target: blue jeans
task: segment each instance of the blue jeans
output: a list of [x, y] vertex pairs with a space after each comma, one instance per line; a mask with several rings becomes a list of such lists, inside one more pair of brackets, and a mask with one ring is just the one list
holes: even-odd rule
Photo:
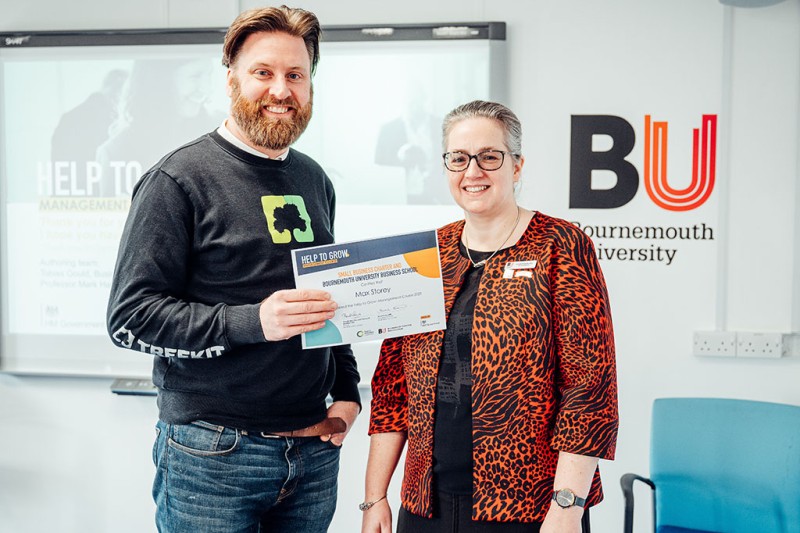
[[153, 486], [153, 496], [157, 506], [156, 521], [160, 533], [207, 533], [326, 532], [335, 511], [340, 448], [317, 437], [267, 437], [199, 421], [184, 425], [172, 425], [159, 421], [156, 426], [157, 436], [153, 451], [156, 473]]

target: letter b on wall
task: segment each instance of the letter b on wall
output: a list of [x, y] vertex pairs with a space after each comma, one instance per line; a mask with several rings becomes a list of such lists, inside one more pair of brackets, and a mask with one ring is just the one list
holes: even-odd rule
[[[573, 115], [571, 121], [570, 195], [569, 208], [615, 208], [627, 204], [636, 194], [639, 184], [639, 176], [635, 167], [624, 158], [631, 152], [635, 144], [635, 134], [631, 125], [620, 117], [608, 115]], [[616, 175], [616, 183], [613, 187], [605, 189], [592, 188], [592, 170], [608, 170]], [[593, 135], [605, 135], [611, 138], [613, 145], [606, 151], [593, 151]]]

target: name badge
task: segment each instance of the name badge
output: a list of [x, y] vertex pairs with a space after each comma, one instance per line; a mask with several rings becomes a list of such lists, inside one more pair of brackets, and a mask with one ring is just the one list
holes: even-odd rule
[[532, 277], [533, 270], [537, 264], [537, 260], [532, 260], [530, 261], [507, 262], [504, 268], [503, 278], [524, 277]]

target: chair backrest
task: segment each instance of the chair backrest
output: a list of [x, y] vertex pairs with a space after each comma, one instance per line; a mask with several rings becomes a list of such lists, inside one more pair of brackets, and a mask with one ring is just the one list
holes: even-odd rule
[[653, 407], [650, 476], [656, 485], [656, 517], [659, 528], [666, 526], [719, 533], [800, 533], [800, 407], [774, 403], [727, 399], [701, 398], [666, 398], [655, 400]]

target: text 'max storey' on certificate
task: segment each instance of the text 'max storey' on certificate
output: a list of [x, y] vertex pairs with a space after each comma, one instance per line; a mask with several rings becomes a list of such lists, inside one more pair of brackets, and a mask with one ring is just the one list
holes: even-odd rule
[[327, 321], [324, 328], [302, 335], [303, 348], [321, 347], [373, 340], [444, 329], [446, 325], [443, 290], [436, 230], [419, 232], [361, 241], [292, 250], [296, 287], [327, 290], [339, 306], [333, 318]]

